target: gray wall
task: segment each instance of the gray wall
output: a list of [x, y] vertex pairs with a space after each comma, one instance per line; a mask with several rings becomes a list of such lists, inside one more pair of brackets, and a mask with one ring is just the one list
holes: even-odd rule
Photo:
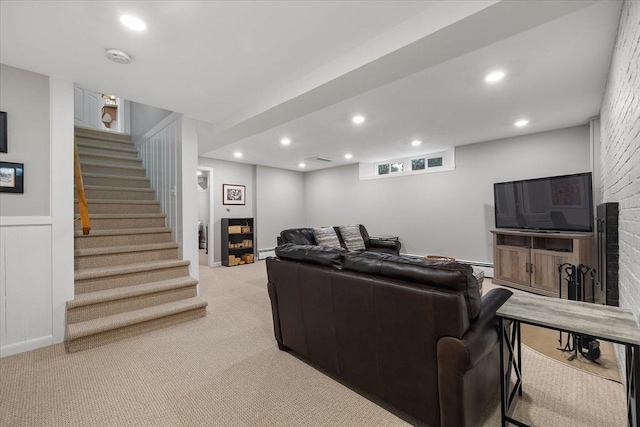
[[[220, 262], [220, 218], [243, 218], [247, 217], [256, 218], [255, 207], [255, 166], [246, 164], [212, 159], [203, 157], [199, 157], [198, 162], [198, 166], [213, 168], [213, 181], [209, 184], [213, 186], [214, 192], [214, 222], [213, 224], [214, 236], [213, 246], [214, 250], [214, 262]], [[246, 185], [246, 205], [242, 206], [222, 204], [222, 184]]]
[[619, 288], [620, 306], [632, 310], [640, 321], [640, 131], [640, 74], [638, 68], [640, 61], [640, 1], [626, 1], [623, 5], [619, 27], [601, 111], [601, 152], [602, 202], [619, 202]]
[[277, 245], [277, 237], [283, 229], [306, 226], [304, 214], [305, 190], [305, 173], [262, 166], [257, 166], [256, 170], [257, 224], [257, 244], [259, 249], [271, 248]]
[[497, 182], [589, 171], [590, 152], [589, 129], [587, 125], [576, 127], [458, 147], [456, 151], [456, 171], [381, 179], [359, 181], [357, 164], [307, 173], [305, 180], [305, 217], [309, 225], [330, 225], [363, 223], [371, 235], [398, 235], [403, 243], [403, 252], [414, 254], [435, 254], [452, 256], [463, 260], [489, 262], [493, 261], [492, 236], [489, 231], [494, 228], [493, 183]]
[[170, 111], [134, 102], [131, 102], [131, 133], [133, 141], [137, 141], [141, 137], [159, 123], [171, 113]]
[[[8, 153], [0, 153], [0, 162], [24, 163], [24, 194], [0, 193], [0, 216], [50, 216], [50, 108], [49, 77], [0, 64], [0, 110], [7, 112], [8, 142]], [[72, 162], [69, 167], [73, 167]]]
[[203, 190], [198, 189], [198, 221], [202, 223], [203, 225], [208, 223], [208, 217], [209, 195], [209, 189]]

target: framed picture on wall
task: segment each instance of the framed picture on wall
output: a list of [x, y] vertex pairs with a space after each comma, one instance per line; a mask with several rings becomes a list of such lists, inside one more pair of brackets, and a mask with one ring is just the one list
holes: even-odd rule
[[23, 182], [24, 166], [20, 163], [16, 163], [0, 162], [0, 193], [24, 193], [24, 180]]
[[223, 184], [223, 205], [245, 205], [246, 189], [245, 185]]
[[8, 149], [7, 142], [8, 139], [7, 134], [7, 113], [0, 111], [0, 153], [8, 153]]

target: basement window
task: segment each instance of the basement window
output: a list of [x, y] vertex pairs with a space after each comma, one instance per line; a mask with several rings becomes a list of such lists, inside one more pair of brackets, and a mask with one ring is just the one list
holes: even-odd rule
[[396, 163], [392, 163], [391, 166], [391, 172], [394, 173], [399, 172], [403, 172], [404, 170], [404, 163], [402, 162], [398, 162]]
[[359, 167], [360, 171], [359, 175], [361, 180], [365, 179], [386, 178], [411, 175], [451, 171], [455, 170], [455, 148], [452, 148], [442, 151], [419, 155], [415, 155], [408, 157], [391, 159], [377, 162], [365, 163], [359, 163]]
[[382, 164], [378, 165], [378, 175], [384, 175], [389, 174], [389, 170], [390, 170], [388, 162], [387, 164]]
[[434, 157], [428, 159], [428, 168], [441, 167], [443, 166], [443, 157]]
[[420, 158], [412, 159], [411, 162], [411, 169], [412, 171], [423, 170], [425, 169], [425, 159], [426, 158], [422, 157]]

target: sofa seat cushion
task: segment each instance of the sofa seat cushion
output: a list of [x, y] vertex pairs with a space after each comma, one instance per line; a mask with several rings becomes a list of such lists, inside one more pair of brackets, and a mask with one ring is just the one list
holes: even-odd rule
[[343, 266], [344, 270], [391, 278], [440, 288], [463, 292], [467, 305], [469, 319], [473, 320], [478, 317], [481, 307], [481, 297], [477, 280], [474, 276], [471, 266], [454, 262], [434, 262], [425, 260], [421, 258], [372, 252], [364, 252], [359, 254], [353, 253], [344, 254]]
[[341, 244], [337, 234], [333, 227], [314, 227], [313, 232], [315, 239], [318, 245], [323, 246], [339, 248], [341, 247]]
[[345, 226], [339, 226], [339, 230], [344, 242], [347, 249], [351, 251], [362, 251], [366, 250], [366, 246], [361, 233], [359, 225], [347, 225]]
[[342, 269], [343, 255], [349, 252], [346, 249], [323, 246], [311, 245], [297, 245], [288, 243], [275, 248], [275, 253], [278, 258], [306, 262], [338, 269]]

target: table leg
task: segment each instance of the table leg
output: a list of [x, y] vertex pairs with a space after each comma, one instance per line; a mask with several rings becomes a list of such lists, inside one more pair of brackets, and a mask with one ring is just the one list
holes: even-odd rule
[[[517, 321], [511, 321], [511, 331], [504, 320], [500, 317], [499, 321], [500, 337], [500, 364], [501, 407], [501, 417], [502, 427], [506, 427], [507, 423], [522, 427], [527, 427], [527, 425], [506, 415], [512, 404], [516, 394], [522, 396], [521, 349], [521, 323]], [[516, 373], [516, 383], [511, 391], [511, 376], [512, 370]], [[506, 346], [509, 353], [508, 360], [505, 360], [504, 347]]]
[[517, 329], [517, 344], [518, 360], [517, 365], [519, 373], [518, 374], [519, 386], [518, 388], [519, 392], [519, 396], [523, 396], [522, 389], [522, 365], [521, 354], [522, 356], [521, 347], [521, 324], [522, 323], [518, 322], [516, 323]]
[[629, 427], [638, 427], [640, 412], [640, 400], [637, 393], [638, 387], [640, 383], [640, 346], [636, 345], [625, 345], [626, 355], [626, 374], [627, 394], [628, 416]]
[[499, 340], [500, 350], [499, 348], [500, 356], [500, 390], [501, 412], [501, 426], [506, 427], [506, 398], [507, 392], [505, 389], [505, 378], [504, 343], [504, 337], [507, 332], [505, 329], [505, 323], [503, 318], [499, 318]]

